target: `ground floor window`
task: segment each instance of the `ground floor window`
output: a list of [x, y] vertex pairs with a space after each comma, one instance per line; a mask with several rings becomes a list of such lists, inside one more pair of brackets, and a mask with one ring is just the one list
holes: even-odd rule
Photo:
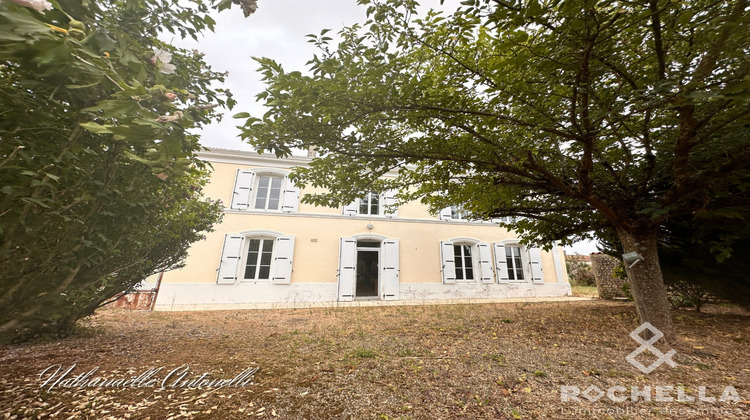
[[474, 279], [473, 261], [472, 254], [472, 245], [458, 244], [460, 245], [454, 245], [454, 258], [455, 264], [456, 280], [473, 281]]
[[524, 280], [524, 270], [522, 261], [521, 246], [514, 246], [506, 245], [505, 249], [508, 277], [510, 281], [520, 281]]
[[244, 278], [246, 280], [269, 280], [270, 278], [274, 239], [269, 239], [252, 238], [248, 240], [248, 250]]

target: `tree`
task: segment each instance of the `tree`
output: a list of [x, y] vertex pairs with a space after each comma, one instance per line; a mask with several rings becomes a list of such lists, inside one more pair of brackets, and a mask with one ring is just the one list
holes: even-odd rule
[[[312, 204], [338, 205], [369, 189], [401, 187], [400, 199], [419, 199], [436, 209], [461, 202], [477, 217], [520, 216], [511, 226], [532, 241], [575, 240], [608, 228], [615, 231], [625, 252], [638, 252], [644, 259], [627, 271], [639, 316], [673, 338], [673, 327], [657, 254], [657, 231], [668, 219], [697, 212], [714, 191], [748, 170], [750, 147], [747, 140], [750, 85], [747, 56], [750, 44], [746, 0], [702, 1], [595, 2], [588, 0], [514, 1], [468, 0], [453, 14], [431, 11], [417, 18], [416, 1], [361, 0], [367, 7], [369, 21], [342, 29], [335, 48], [325, 31], [309, 39], [321, 49], [309, 62], [310, 73], [288, 72], [269, 58], [258, 59], [267, 87], [258, 97], [269, 109], [261, 119], [247, 116], [242, 136], [261, 149], [283, 155], [295, 148], [316, 147], [324, 156], [294, 176], [300, 183], [328, 187], [331, 193], [305, 197]], [[380, 179], [387, 171], [398, 168], [397, 179]]]
[[[668, 220], [659, 231], [659, 256], [665, 282], [673, 293], [692, 296], [697, 303], [706, 292], [713, 296], [742, 306], [750, 310], [750, 278], [746, 275], [750, 270], [750, 263], [745, 256], [750, 252], [750, 223], [750, 182], [750, 178], [741, 178], [735, 183], [727, 183], [727, 189], [711, 191], [711, 201], [694, 214]], [[615, 233], [600, 235], [600, 244], [605, 252], [611, 255], [620, 255], [622, 251]]]
[[[223, 81], [223, 74], [212, 71], [197, 52], [177, 49], [158, 40], [160, 30], [193, 37], [214, 25], [208, 6], [199, 1], [175, 4], [152, 1], [82, 1], [8, 0], [0, 2], [0, 192], [0, 342], [19, 340], [47, 332], [69, 333], [78, 318], [89, 314], [106, 299], [138, 283], [149, 274], [180, 266], [188, 247], [221, 218], [221, 204], [202, 199], [202, 187], [206, 180], [206, 166], [196, 158], [199, 136], [189, 131], [217, 118], [214, 107], [234, 105], [229, 93], [212, 86]], [[232, 5], [228, 0], [216, 4], [221, 9]]]

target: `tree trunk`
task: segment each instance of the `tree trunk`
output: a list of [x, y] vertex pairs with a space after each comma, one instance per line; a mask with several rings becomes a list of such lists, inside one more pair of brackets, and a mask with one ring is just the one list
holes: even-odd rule
[[644, 258], [631, 267], [632, 263], [623, 262], [625, 266], [636, 308], [640, 321], [650, 323], [664, 334], [667, 341], [674, 341], [675, 337], [671, 314], [671, 310], [659, 262], [657, 250], [656, 230], [644, 232], [634, 232], [618, 229], [618, 234], [625, 253], [636, 252]]

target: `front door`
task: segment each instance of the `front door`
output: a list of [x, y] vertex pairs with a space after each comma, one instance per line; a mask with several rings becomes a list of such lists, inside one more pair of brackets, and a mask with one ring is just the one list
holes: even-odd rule
[[366, 242], [358, 241], [357, 246], [356, 284], [355, 296], [360, 298], [365, 297], [379, 297], [378, 289], [380, 256], [380, 242]]

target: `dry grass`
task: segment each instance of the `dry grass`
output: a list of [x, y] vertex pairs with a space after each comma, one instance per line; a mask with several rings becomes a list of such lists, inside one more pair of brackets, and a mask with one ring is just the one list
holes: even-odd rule
[[[684, 385], [694, 397], [698, 386], [707, 386], [709, 395], [718, 397], [726, 385], [733, 385], [744, 400], [750, 399], [750, 315], [714, 305], [707, 313], [673, 312], [681, 339], [675, 344], [677, 368], [663, 366], [646, 376], [625, 361], [625, 356], [638, 346], [628, 335], [638, 324], [632, 303], [585, 302], [459, 305], [164, 313], [105, 311], [88, 320], [81, 335], [60, 341], [0, 348], [0, 409], [12, 418], [37, 418], [54, 413], [56, 418], [162, 418], [397, 419], [455, 419], [608, 418], [602, 414], [571, 413], [577, 409], [643, 409], [642, 413], [613, 418], [670, 418], [661, 410], [713, 408], [750, 411], [748, 401], [730, 404], [629, 402], [613, 403], [605, 397], [597, 402], [560, 402], [561, 385], [606, 389], [611, 386]], [[259, 367], [254, 385], [243, 388], [201, 389], [104, 389], [56, 388], [49, 392], [40, 389], [39, 373], [52, 364], [67, 366], [77, 363], [76, 374], [100, 367], [95, 376], [126, 379], [150, 368], [166, 367], [164, 372], [188, 363], [193, 373], [207, 372], [214, 377], [231, 377], [250, 366]], [[726, 412], [713, 418], [748, 418]], [[710, 414], [686, 415], [679, 418], [712, 418]]]
[[578, 297], [598, 297], [598, 290], [596, 286], [580, 286], [575, 285], [571, 286], [572, 290], [572, 295]]

